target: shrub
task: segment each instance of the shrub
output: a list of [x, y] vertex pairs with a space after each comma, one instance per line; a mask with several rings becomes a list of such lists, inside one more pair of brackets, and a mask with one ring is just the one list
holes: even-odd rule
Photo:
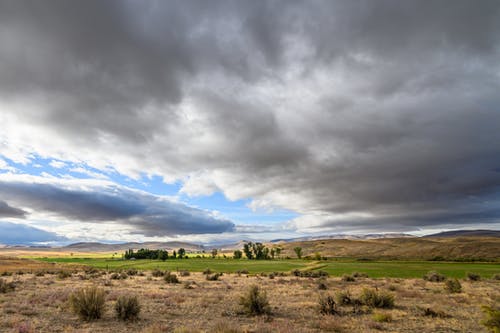
[[62, 270], [58, 272], [57, 277], [60, 279], [64, 279], [72, 276], [72, 273], [68, 271], [66, 271]]
[[43, 271], [38, 271], [33, 274], [38, 277], [43, 277], [45, 274], [45, 272]]
[[210, 268], [206, 268], [203, 272], [204, 275], [207, 275], [212, 274], [212, 270]]
[[392, 321], [392, 317], [391, 314], [379, 313], [374, 313], [373, 316], [373, 320], [377, 322], [390, 322]]
[[379, 308], [394, 308], [394, 295], [387, 293], [379, 293], [373, 289], [364, 289], [360, 297], [361, 302], [365, 305], [372, 307]]
[[69, 299], [71, 307], [76, 314], [82, 319], [86, 320], [90, 320], [99, 319], [102, 315], [104, 309], [105, 301], [105, 293], [100, 289], [93, 287], [83, 288], [79, 290], [72, 294]]
[[423, 316], [427, 316], [435, 318], [437, 317], [442, 318], [447, 318], [450, 316], [441, 310], [435, 310], [431, 308], [424, 308], [422, 314]]
[[243, 270], [239, 270], [236, 272], [238, 275], [245, 274], [249, 274], [249, 271], [246, 269], [241, 269]]
[[326, 281], [319, 281], [318, 286], [318, 290], [327, 290], [328, 288], [327, 283], [326, 285]]
[[467, 278], [471, 281], [479, 281], [481, 278], [482, 277], [478, 274], [470, 272], [467, 273]]
[[190, 272], [187, 270], [182, 270], [179, 272], [180, 276], [184, 277], [189, 276], [190, 276]]
[[366, 273], [354, 272], [351, 275], [352, 277], [357, 278], [366, 278], [369, 276]]
[[326, 315], [334, 315], [339, 313], [337, 310], [336, 304], [333, 297], [329, 295], [325, 296], [320, 296], [319, 301], [319, 310], [321, 314]]
[[129, 276], [134, 276], [138, 274], [138, 271], [135, 269], [128, 269], [126, 273]]
[[15, 283], [13, 282], [8, 282], [5, 280], [0, 278], [0, 293], [5, 293], [16, 290], [15, 289]]
[[441, 282], [446, 280], [446, 276], [443, 275], [435, 271], [429, 271], [428, 273], [423, 276], [423, 279], [427, 281], [434, 282]]
[[243, 308], [246, 313], [250, 315], [255, 315], [270, 314], [270, 308], [266, 293], [260, 290], [258, 286], [253, 285], [248, 289], [247, 293], [240, 297], [240, 301], [239, 303]]
[[137, 296], [120, 296], [117, 300], [115, 306], [115, 310], [118, 318], [122, 320], [133, 320], [137, 319], [141, 309]]
[[480, 322], [491, 331], [495, 333], [500, 333], [500, 309], [496, 309], [492, 307], [487, 306], [483, 306], [482, 309], [486, 316], [486, 318]]
[[128, 279], [126, 278], [128, 277], [126, 273], [120, 273], [114, 272], [116, 273], [111, 274], [110, 278], [114, 280]]
[[500, 274], [494, 274], [492, 277], [493, 280], [500, 280]]
[[347, 282], [355, 282], [355, 278], [353, 276], [344, 274], [342, 277], [342, 281]]
[[445, 286], [445, 290], [451, 293], [460, 293], [462, 289], [462, 287], [459, 281], [455, 278], [456, 279], [451, 279], [446, 281]]
[[172, 273], [168, 271], [166, 271], [164, 277], [164, 281], [168, 283], [179, 283], [179, 278], [178, 280], [177, 275]]
[[160, 277], [164, 276], [165, 273], [163, 271], [156, 269], [152, 271], [151, 275], [154, 277]]
[[216, 273], [212, 274], [207, 274], [206, 276], [206, 280], [211, 281], [215, 281], [219, 280], [219, 277], [222, 276], [222, 273]]
[[353, 304], [353, 299], [349, 291], [340, 291], [335, 294], [335, 298], [337, 303], [342, 306], [351, 305]]

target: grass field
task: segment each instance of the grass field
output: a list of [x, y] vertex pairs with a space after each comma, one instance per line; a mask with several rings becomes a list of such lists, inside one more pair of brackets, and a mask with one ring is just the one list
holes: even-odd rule
[[134, 268], [141, 270], [163, 269], [170, 270], [186, 270], [194, 272], [199, 272], [209, 268], [214, 271], [223, 272], [235, 272], [241, 270], [248, 270], [250, 274], [277, 272], [289, 272], [294, 269], [305, 270], [323, 270], [334, 276], [340, 276], [357, 272], [365, 273], [374, 278], [388, 277], [393, 278], [419, 278], [429, 271], [434, 270], [451, 277], [464, 278], [468, 272], [473, 272], [488, 278], [495, 274], [500, 274], [500, 263], [474, 263], [452, 262], [404, 261], [361, 261], [333, 260], [321, 261], [290, 259], [284, 260], [246, 260], [199, 258], [193, 258], [181, 260], [168, 260], [164, 261], [154, 260], [129, 260], [98, 258], [58, 257], [35, 258], [43, 262], [70, 263], [90, 266], [102, 269], [117, 270]]

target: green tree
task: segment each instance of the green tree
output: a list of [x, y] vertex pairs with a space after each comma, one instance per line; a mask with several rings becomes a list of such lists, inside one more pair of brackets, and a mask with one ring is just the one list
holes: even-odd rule
[[242, 258], [242, 254], [243, 254], [241, 250], [235, 250], [233, 254], [233, 258], [236, 259], [240, 259]]
[[212, 258], [215, 258], [217, 256], [218, 250], [214, 248], [214, 250], [213, 248], [211, 252]]
[[296, 247], [293, 249], [299, 259], [301, 259], [302, 255], [302, 248], [300, 247]]
[[177, 254], [175, 250], [174, 250], [172, 254], [172, 256], [174, 259], [177, 258]]
[[248, 259], [253, 259], [252, 247], [253, 243], [251, 242], [249, 242], [244, 244], [243, 251]]

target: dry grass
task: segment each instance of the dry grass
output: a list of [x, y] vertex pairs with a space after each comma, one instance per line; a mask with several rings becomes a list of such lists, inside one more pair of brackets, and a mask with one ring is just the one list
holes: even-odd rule
[[[500, 301], [499, 280], [461, 281], [462, 293], [450, 294], [444, 291], [444, 283], [433, 283], [418, 279], [360, 279], [353, 282], [345, 282], [338, 278], [324, 278], [329, 294], [334, 295], [348, 291], [351, 299], [359, 299], [366, 288], [383, 293], [389, 292], [395, 296], [395, 308], [382, 310], [358, 309], [354, 304], [337, 304], [340, 315], [330, 316], [321, 315], [318, 310], [318, 300], [322, 292], [317, 287], [317, 279], [288, 276], [271, 279], [263, 277], [232, 274], [225, 274], [217, 281], [207, 281], [202, 273], [192, 273], [188, 276], [180, 277], [180, 284], [166, 284], [162, 277], [152, 277], [150, 271], [143, 276], [132, 276], [124, 280], [115, 280], [109, 285], [109, 275], [90, 274], [79, 272], [65, 279], [59, 279], [54, 275], [37, 276], [31, 273], [2, 277], [8, 282], [15, 282], [16, 287], [14, 291], [0, 295], [0, 332], [117, 332], [341, 332], [452, 332], [488, 332], [480, 323], [485, 318], [480, 305], [496, 304]], [[75, 290], [93, 285], [99, 286], [105, 292], [105, 307], [101, 319], [89, 322], [81, 320], [70, 310], [69, 297]], [[242, 313], [239, 299], [253, 285], [258, 285], [267, 295], [272, 315], [252, 317]], [[114, 306], [122, 295], [136, 295], [141, 306], [141, 314], [136, 321], [122, 321], [116, 317]], [[185, 288], [186, 282], [191, 288]], [[79, 278], [86, 274], [86, 279]]]

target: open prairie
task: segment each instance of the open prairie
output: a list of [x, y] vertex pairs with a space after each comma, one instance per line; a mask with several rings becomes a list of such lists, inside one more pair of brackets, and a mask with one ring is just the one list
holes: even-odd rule
[[[484, 316], [481, 310], [481, 305], [494, 305], [500, 302], [500, 281], [484, 277], [478, 281], [459, 280], [463, 289], [458, 294], [445, 291], [445, 282], [430, 282], [422, 279], [376, 278], [354, 277], [353, 281], [336, 277], [320, 278], [259, 274], [224, 274], [215, 281], [208, 281], [202, 273], [176, 273], [180, 283], [169, 283], [152, 271], [136, 272], [132, 270], [117, 278], [115, 273], [93, 270], [78, 270], [70, 274], [32, 273], [8, 275], [1, 278], [7, 283], [13, 282], [16, 289], [0, 294], [0, 332], [381, 332], [488, 332], [480, 323]], [[104, 291], [105, 301], [102, 318], [90, 321], [82, 320], [71, 311], [69, 298], [76, 290], [88, 286], [96, 286]], [[238, 300], [252, 284], [266, 291], [271, 313], [259, 316], [252, 316], [243, 312]], [[342, 305], [338, 299], [341, 292], [347, 293], [352, 300], [360, 299], [364, 288], [370, 288], [381, 294], [394, 296], [394, 305], [379, 309], [372, 306], [354, 303]], [[114, 307], [117, 300], [122, 295], [137, 296], [141, 309], [138, 319], [133, 321], [121, 321], [116, 318]], [[319, 299], [329, 294], [336, 299], [335, 314], [320, 314]]]

